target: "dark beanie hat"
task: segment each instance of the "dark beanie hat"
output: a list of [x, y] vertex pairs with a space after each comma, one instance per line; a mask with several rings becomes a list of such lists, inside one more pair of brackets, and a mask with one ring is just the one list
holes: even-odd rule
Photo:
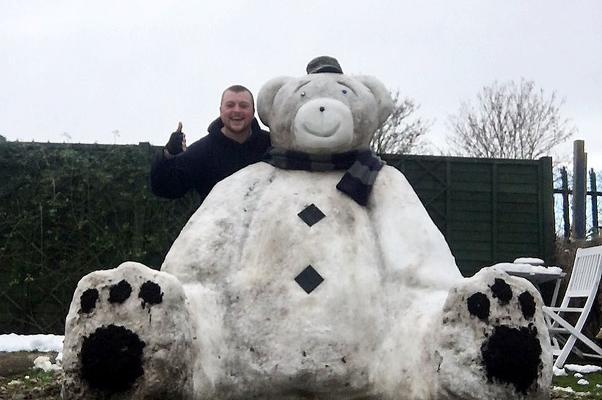
[[306, 70], [308, 74], [323, 73], [329, 72], [332, 73], [343, 73], [341, 66], [335, 58], [328, 56], [319, 56], [310, 61], [307, 66]]

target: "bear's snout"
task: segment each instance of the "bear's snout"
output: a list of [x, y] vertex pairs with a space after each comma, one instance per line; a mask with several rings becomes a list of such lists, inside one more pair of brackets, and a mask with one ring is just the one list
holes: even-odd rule
[[307, 151], [312, 150], [329, 149], [331, 153], [334, 148], [337, 152], [346, 151], [353, 141], [354, 131], [354, 126], [352, 113], [348, 105], [338, 100], [330, 98], [317, 98], [309, 101], [302, 105], [298, 110], [294, 119], [294, 137], [298, 147], [302, 148]]

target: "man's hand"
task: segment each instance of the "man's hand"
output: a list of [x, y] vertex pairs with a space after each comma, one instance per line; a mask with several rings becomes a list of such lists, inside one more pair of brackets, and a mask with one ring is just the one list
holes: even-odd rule
[[167, 158], [170, 158], [186, 150], [186, 140], [185, 135], [182, 131], [182, 124], [180, 121], [178, 124], [177, 130], [171, 134], [170, 138], [167, 144], [166, 144], [164, 153]]

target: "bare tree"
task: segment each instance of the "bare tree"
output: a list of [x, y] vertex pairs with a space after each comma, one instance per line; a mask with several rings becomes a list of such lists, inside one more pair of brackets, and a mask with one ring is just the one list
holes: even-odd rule
[[502, 84], [497, 83], [484, 87], [477, 97], [477, 109], [468, 103], [462, 104], [458, 113], [449, 117], [452, 132], [448, 139], [453, 154], [490, 158], [504, 158], [535, 159], [549, 154], [552, 148], [566, 141], [576, 130], [567, 119], [561, 117], [560, 109], [564, 102], [557, 99], [555, 92], [545, 97], [543, 89], [537, 90], [533, 81], [521, 80], [518, 85], [513, 81]]
[[412, 98], [401, 98], [399, 91], [397, 89], [392, 95], [394, 106], [392, 113], [385, 122], [376, 132], [370, 144], [372, 150], [379, 154], [390, 154], [415, 153], [425, 151], [427, 145], [423, 138], [430, 127], [430, 123], [413, 115], [420, 108]]

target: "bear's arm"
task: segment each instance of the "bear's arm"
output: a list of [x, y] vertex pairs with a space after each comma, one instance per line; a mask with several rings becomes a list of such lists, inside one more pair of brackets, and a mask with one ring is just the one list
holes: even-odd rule
[[398, 273], [401, 279], [412, 285], [441, 288], [448, 288], [461, 277], [453, 256], [445, 239], [430, 217], [411, 186], [403, 174], [393, 167], [384, 166], [377, 176], [368, 206], [370, 216], [381, 248], [383, 261], [386, 268]]
[[270, 184], [274, 169], [271, 165], [261, 162], [246, 167], [218, 183], [212, 190], [196, 212], [192, 216], [182, 230], [170, 249], [160, 270], [173, 274], [183, 282], [200, 282], [209, 284], [212, 280], [217, 280], [226, 275], [242, 263], [241, 256], [248, 233], [249, 226], [266, 187]]

